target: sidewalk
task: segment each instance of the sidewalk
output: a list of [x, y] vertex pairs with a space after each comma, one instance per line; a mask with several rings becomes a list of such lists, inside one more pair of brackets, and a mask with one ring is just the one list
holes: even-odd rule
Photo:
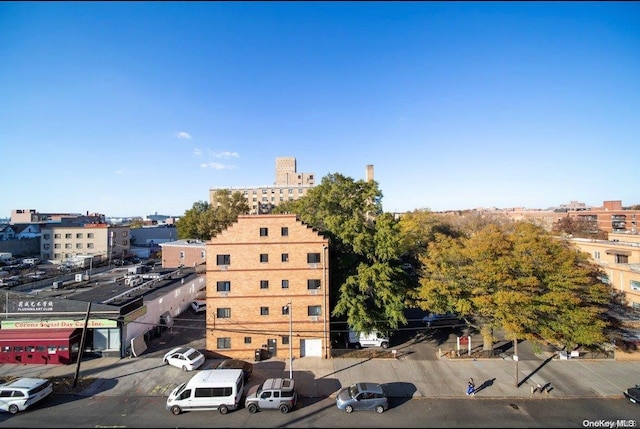
[[[410, 360], [400, 359], [354, 359], [305, 357], [293, 360], [293, 375], [300, 395], [306, 397], [325, 397], [333, 395], [340, 387], [361, 381], [385, 383], [390, 396], [421, 398], [458, 398], [466, 396], [466, 385], [470, 377], [474, 379], [477, 393], [470, 400], [486, 398], [537, 398], [624, 397], [622, 392], [640, 382], [640, 365], [636, 362], [627, 362], [610, 359], [582, 360], [528, 360], [518, 362], [500, 359]], [[160, 357], [142, 356], [137, 358], [94, 358], [82, 362], [79, 373], [79, 378], [95, 378], [94, 382], [79, 394], [87, 396], [167, 396], [174, 387], [192, 377], [192, 372], [185, 373], [176, 368], [164, 365]], [[58, 377], [62, 376], [75, 377], [76, 365], [65, 366], [4, 364], [0, 366], [0, 376]], [[289, 377], [288, 360], [272, 359], [254, 363], [254, 375], [247, 385], [258, 384], [268, 377]], [[546, 387], [544, 393], [531, 391], [538, 385]]]

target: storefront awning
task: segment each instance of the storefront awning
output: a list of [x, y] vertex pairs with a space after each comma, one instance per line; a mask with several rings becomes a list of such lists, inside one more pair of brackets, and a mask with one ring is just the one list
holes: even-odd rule
[[67, 340], [74, 336], [77, 329], [0, 329], [0, 341], [5, 341], [9, 340], [14, 341], [36, 341], [59, 340]]
[[631, 256], [631, 251], [622, 250], [616, 249], [607, 249], [605, 254], [614, 255]]

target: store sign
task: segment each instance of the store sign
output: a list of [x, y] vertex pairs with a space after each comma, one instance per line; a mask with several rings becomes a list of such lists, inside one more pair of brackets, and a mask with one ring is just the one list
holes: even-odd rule
[[52, 312], [54, 309], [54, 304], [52, 300], [40, 299], [25, 299], [23, 300], [15, 300], [11, 301], [12, 312]]
[[[1, 329], [65, 329], [84, 328], [85, 320], [7, 320], [3, 320], [1, 323]], [[89, 328], [112, 328], [117, 327], [117, 321], [106, 319], [89, 319], [87, 326]]]
[[147, 308], [146, 306], [142, 306], [124, 316], [124, 323], [126, 324], [136, 320], [137, 319], [141, 317], [147, 313]]

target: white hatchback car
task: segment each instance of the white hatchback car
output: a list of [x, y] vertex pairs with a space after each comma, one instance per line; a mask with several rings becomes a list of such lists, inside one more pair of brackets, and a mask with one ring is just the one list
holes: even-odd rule
[[50, 395], [53, 391], [52, 383], [48, 379], [23, 377], [4, 384], [0, 385], [0, 410], [15, 414], [20, 411], [23, 411], [30, 406]]
[[165, 354], [163, 358], [164, 363], [180, 368], [184, 371], [191, 371], [196, 369], [203, 365], [205, 361], [204, 355], [196, 349], [188, 347], [177, 347]]

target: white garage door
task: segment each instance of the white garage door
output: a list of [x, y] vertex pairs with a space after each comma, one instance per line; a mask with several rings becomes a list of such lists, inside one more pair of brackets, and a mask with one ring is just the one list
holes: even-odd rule
[[320, 357], [322, 356], [322, 339], [307, 339], [305, 340], [301, 340], [301, 357], [307, 356]]

